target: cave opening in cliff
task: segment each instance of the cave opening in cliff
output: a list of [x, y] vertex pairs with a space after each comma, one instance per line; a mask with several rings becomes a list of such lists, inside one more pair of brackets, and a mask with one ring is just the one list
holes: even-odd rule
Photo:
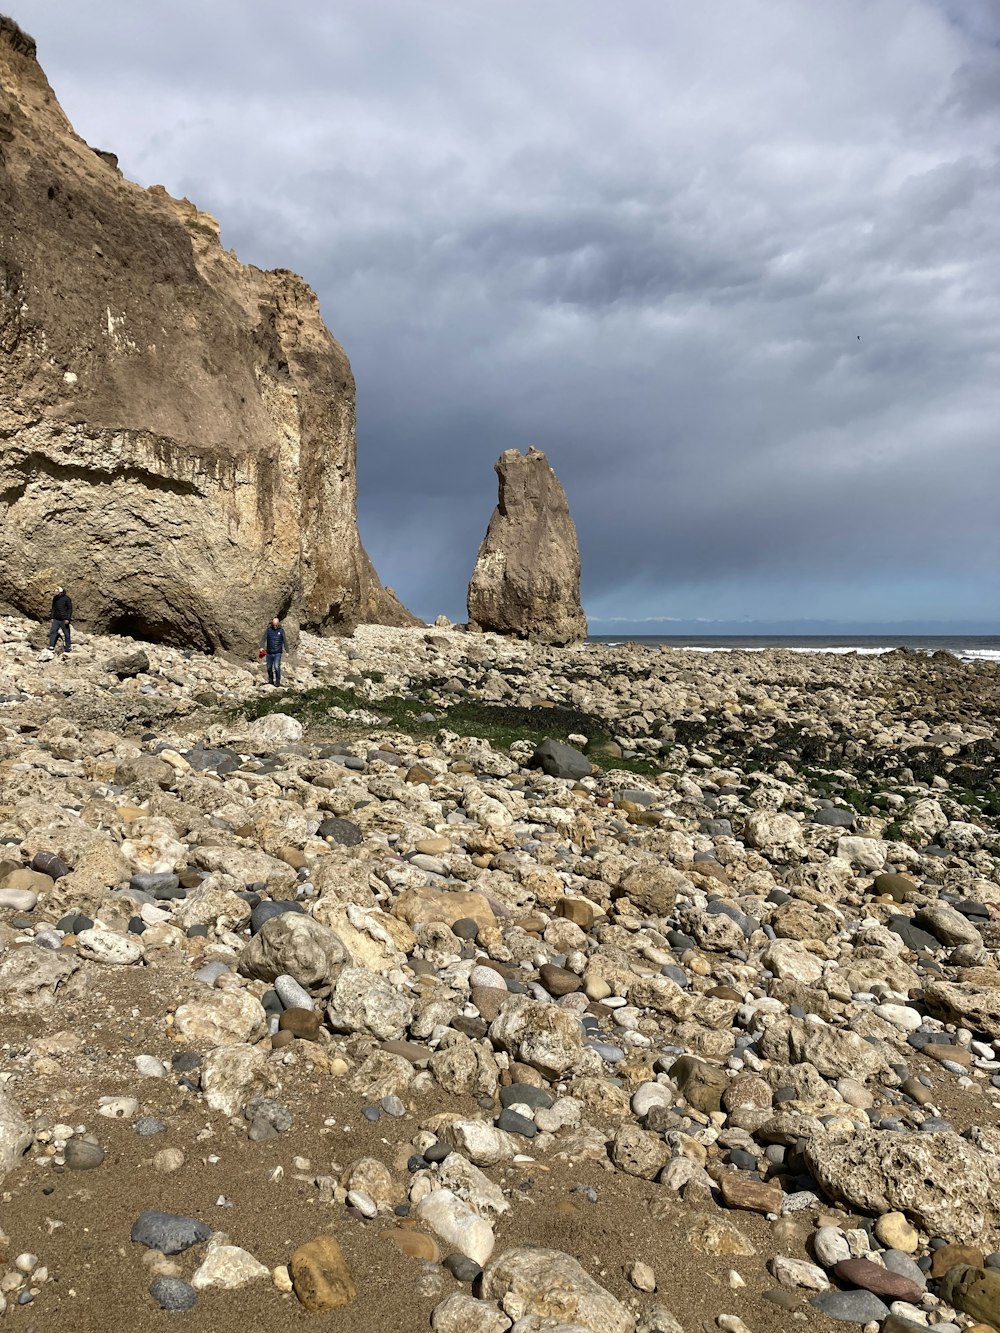
[[177, 624], [167, 620], [152, 619], [140, 612], [126, 607], [108, 618], [106, 632], [113, 635], [154, 643], [163, 643], [178, 642], [181, 636]]

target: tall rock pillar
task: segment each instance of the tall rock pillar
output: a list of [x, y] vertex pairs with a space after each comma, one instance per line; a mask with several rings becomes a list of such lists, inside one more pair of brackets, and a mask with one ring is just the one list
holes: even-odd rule
[[587, 636], [587, 622], [580, 603], [580, 558], [576, 532], [564, 491], [544, 453], [532, 447], [525, 456], [515, 449], [505, 451], [494, 466], [500, 483], [498, 502], [479, 552], [468, 592], [468, 613], [470, 628], [516, 636], [554, 645], [576, 642]]

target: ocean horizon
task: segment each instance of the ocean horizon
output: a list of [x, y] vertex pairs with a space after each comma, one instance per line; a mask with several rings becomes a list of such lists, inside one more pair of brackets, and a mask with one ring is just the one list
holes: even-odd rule
[[905, 647], [928, 655], [943, 650], [964, 661], [1000, 661], [1000, 635], [922, 634], [893, 633], [881, 634], [641, 634], [590, 634], [586, 642], [607, 645], [634, 643], [652, 648], [661, 646], [703, 652], [761, 651], [775, 649], [804, 653], [875, 656]]

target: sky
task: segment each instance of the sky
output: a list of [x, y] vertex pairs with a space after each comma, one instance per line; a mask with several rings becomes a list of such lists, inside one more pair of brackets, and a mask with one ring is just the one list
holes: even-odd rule
[[1000, 0], [626, 0], [341, 0], [278, 6], [257, 1], [5, 0], [5, 8], [37, 39], [40, 61], [78, 133], [118, 155], [126, 176], [187, 196], [221, 222], [223, 244], [249, 263], [297, 270], [318, 290], [326, 322], [350, 355], [358, 387], [359, 514], [363, 539], [381, 576], [419, 616], [464, 619], [465, 589], [497, 495], [493, 464], [504, 448], [543, 448], [565, 487], [581, 544], [583, 604], [593, 622], [688, 620], [970, 622], [1000, 633]]

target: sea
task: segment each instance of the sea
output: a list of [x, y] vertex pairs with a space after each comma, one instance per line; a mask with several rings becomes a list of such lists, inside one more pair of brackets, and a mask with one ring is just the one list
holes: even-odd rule
[[742, 636], [732, 635], [705, 636], [659, 635], [592, 635], [587, 642], [611, 645], [630, 643], [651, 647], [663, 646], [705, 652], [758, 651], [777, 649], [801, 653], [879, 655], [904, 647], [928, 654], [943, 650], [966, 662], [986, 661], [1000, 662], [1000, 636], [887, 636], [865, 635], [832, 636], [810, 635], [805, 636], [781, 635]]

